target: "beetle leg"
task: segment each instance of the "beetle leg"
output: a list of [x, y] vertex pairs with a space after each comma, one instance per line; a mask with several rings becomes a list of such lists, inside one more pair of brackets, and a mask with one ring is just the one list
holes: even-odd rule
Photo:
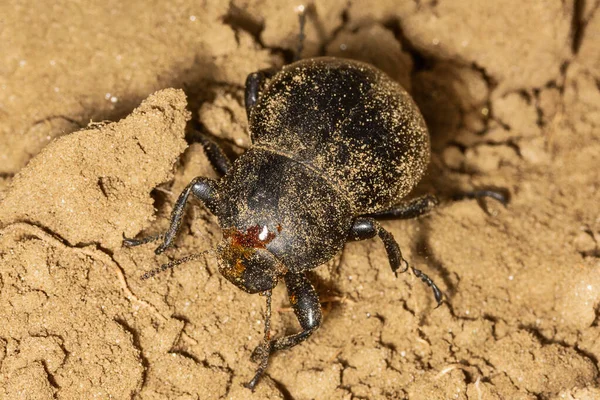
[[251, 381], [246, 384], [247, 388], [253, 389], [264, 372], [267, 366], [270, 354], [276, 351], [288, 349], [306, 340], [312, 333], [318, 329], [322, 321], [322, 317], [321, 308], [317, 294], [313, 286], [303, 273], [297, 274], [288, 271], [284, 278], [288, 293], [289, 300], [292, 305], [295, 314], [300, 324], [302, 331], [298, 333], [271, 340], [269, 331], [270, 321], [270, 291], [268, 291], [267, 300], [267, 317], [265, 323], [265, 337], [263, 343], [256, 348], [252, 355], [252, 360], [260, 362], [255, 375]]
[[[409, 267], [408, 262], [403, 258], [399, 247], [392, 234], [385, 230], [375, 219], [367, 217], [360, 217], [355, 219], [349, 235], [348, 239], [354, 241], [363, 240], [373, 238], [376, 234], [380, 237], [384, 244], [392, 270], [397, 277], [400, 264], [404, 264], [404, 270], [399, 272], [405, 272]], [[431, 287], [434, 294], [435, 299], [439, 306], [442, 300], [442, 293], [433, 280], [421, 271], [413, 267], [410, 267], [414, 274], [429, 286]]]
[[127, 247], [132, 247], [152, 242], [163, 239], [164, 237], [164, 233], [162, 233], [155, 235], [146, 237], [141, 239], [134, 239], [126, 238], [124, 237], [122, 244]]
[[405, 272], [408, 268], [408, 262], [403, 257], [400, 249], [392, 234], [385, 230], [375, 219], [367, 217], [360, 217], [355, 219], [348, 240], [355, 241], [370, 239], [377, 235], [380, 237], [384, 244], [392, 271], [397, 275], [402, 263], [404, 267], [401, 272]]
[[322, 319], [321, 306], [316, 291], [313, 286], [303, 273], [296, 273], [288, 272], [284, 278], [288, 293], [288, 297], [297, 318], [302, 329], [302, 332], [277, 339], [272, 342], [272, 351], [284, 350], [292, 347], [307, 339], [321, 325]]
[[[428, 213], [434, 208], [439, 205], [439, 201], [435, 195], [426, 195], [410, 200], [409, 202], [394, 206], [389, 209], [365, 215], [368, 216], [378, 218], [403, 219], [412, 219]], [[510, 196], [506, 190], [489, 190], [485, 189], [459, 193], [452, 196], [452, 200], [456, 201], [464, 199], [476, 199], [483, 210], [489, 214], [488, 210], [482, 199], [486, 197], [492, 198], [505, 206], [508, 204]]]
[[367, 216], [379, 218], [410, 219], [415, 218], [428, 213], [440, 203], [436, 196], [432, 195], [426, 195], [410, 200], [409, 202], [397, 205], [389, 209], [370, 214]]
[[190, 182], [182, 192], [174, 205], [171, 217], [171, 222], [167, 231], [163, 234], [149, 238], [136, 240], [125, 238], [122, 245], [129, 247], [140, 245], [159, 238], [163, 238], [163, 242], [155, 251], [156, 254], [160, 254], [171, 245], [180, 227], [184, 213], [184, 209], [190, 194], [203, 202], [212, 213], [216, 213], [217, 202], [216, 181], [203, 177], [196, 177]]
[[456, 194], [451, 198], [456, 201], [464, 199], [476, 199], [477, 202], [486, 214], [491, 214], [482, 198], [488, 197], [493, 199], [499, 202], [506, 207], [509, 202], [510, 198], [510, 194], [508, 190], [504, 189], [482, 189], [468, 192], [464, 192]]
[[257, 101], [260, 94], [264, 87], [267, 80], [274, 75], [276, 71], [273, 69], [265, 69], [249, 74], [246, 80], [245, 87], [245, 104], [247, 115], [248, 121], [250, 119], [251, 112]]
[[195, 142], [201, 143], [211, 164], [220, 176], [225, 175], [231, 166], [231, 162], [221, 147], [206, 134], [199, 129], [194, 129], [190, 134], [190, 139]]
[[436, 308], [440, 306], [442, 301], [442, 293], [435, 283], [424, 273], [420, 270], [413, 267], [411, 267], [414, 274], [417, 278], [419, 278], [430, 287], [431, 287], [434, 294], [435, 299], [438, 304]]
[[296, 9], [299, 19], [299, 26], [298, 43], [296, 52], [294, 56], [294, 61], [300, 60], [304, 46], [305, 35], [304, 30], [305, 30], [306, 14], [306, 5], [298, 5]]

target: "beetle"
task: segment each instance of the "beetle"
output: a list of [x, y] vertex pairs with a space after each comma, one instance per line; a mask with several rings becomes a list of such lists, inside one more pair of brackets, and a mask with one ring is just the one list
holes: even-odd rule
[[[424, 174], [430, 158], [430, 140], [425, 122], [417, 106], [403, 87], [372, 65], [339, 58], [322, 57], [296, 61], [276, 71], [264, 70], [249, 74], [245, 86], [245, 102], [252, 145], [232, 163], [215, 142], [202, 133], [199, 137], [213, 166], [223, 176], [217, 181], [202, 177], [194, 178], [179, 196], [172, 211], [170, 227], [162, 236], [144, 239], [124, 239], [125, 246], [135, 246], [159, 238], [163, 241], [155, 251], [158, 255], [171, 246], [182, 221], [185, 206], [190, 197], [200, 200], [217, 219], [224, 236], [216, 250], [220, 274], [244, 292], [265, 294], [267, 302], [264, 339], [253, 352], [252, 359], [259, 363], [255, 376], [245, 385], [253, 390], [267, 366], [269, 357], [275, 351], [291, 348], [309, 338], [322, 323], [322, 315], [318, 295], [306, 276], [306, 272], [328, 261], [341, 251], [346, 242], [370, 239], [378, 236], [383, 242], [392, 271], [396, 274], [409, 269], [431, 287], [438, 306], [442, 300], [442, 292], [426, 274], [408, 264], [393, 236], [378, 223], [377, 217], [412, 218], [428, 212], [439, 202], [430, 194], [404, 203], [400, 202], [416, 185]], [[271, 291], [281, 279], [285, 282], [290, 302], [302, 329], [299, 333], [274, 339], [270, 338]], [[164, 265], [143, 275], [145, 279], [198, 255], [193, 255]]]

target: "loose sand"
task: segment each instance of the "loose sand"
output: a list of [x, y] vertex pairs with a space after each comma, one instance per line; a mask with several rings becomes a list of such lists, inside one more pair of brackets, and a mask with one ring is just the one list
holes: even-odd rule
[[[218, 399], [600, 399], [598, 361], [600, 357], [600, 0], [429, 1], [357, 0], [316, 1], [309, 11], [304, 57], [327, 54], [364, 60], [377, 66], [408, 88], [421, 108], [432, 134], [433, 154], [427, 176], [414, 193], [438, 193], [443, 204], [429, 215], [416, 220], [383, 222], [399, 242], [408, 261], [431, 276], [446, 293], [446, 302], [436, 310], [431, 291], [409, 273], [393, 278], [380, 240], [350, 243], [337, 258], [310, 275], [324, 301], [323, 327], [306, 343], [275, 356], [254, 395], [242, 386], [255, 372], [249, 357], [262, 335], [264, 298], [241, 292], [219, 275], [213, 256], [187, 263], [148, 281], [139, 280], [141, 273], [172, 259], [214, 247], [222, 235], [214, 218], [201, 206], [192, 206], [174, 249], [155, 257], [152, 244], [131, 249], [121, 248], [122, 235], [153, 234], [167, 227], [169, 211], [180, 190], [197, 174], [217, 178], [198, 143], [186, 147], [184, 127], [188, 119], [197, 119], [235, 155], [250, 146], [242, 98], [245, 75], [262, 68], [282, 65], [296, 46], [297, 22], [293, 2], [256, 0], [210, 1], [57, 1], [36, 3], [6, 0], [0, 6], [0, 399]], [[509, 189], [512, 198], [508, 208], [487, 200], [488, 213], [473, 200], [449, 201], [452, 192], [490, 186]], [[281, 285], [274, 296], [273, 335], [282, 335], [299, 329]]]

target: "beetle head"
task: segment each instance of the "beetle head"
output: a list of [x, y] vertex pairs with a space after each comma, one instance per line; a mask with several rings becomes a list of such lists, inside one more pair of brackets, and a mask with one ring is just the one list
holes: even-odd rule
[[224, 230], [224, 239], [217, 248], [219, 268], [222, 275], [239, 288], [249, 293], [254, 293], [266, 291], [275, 287], [280, 277], [284, 275], [286, 269], [283, 265], [265, 246], [273, 237], [267, 238], [256, 233], [254, 228], [250, 228], [244, 233], [234, 229]]

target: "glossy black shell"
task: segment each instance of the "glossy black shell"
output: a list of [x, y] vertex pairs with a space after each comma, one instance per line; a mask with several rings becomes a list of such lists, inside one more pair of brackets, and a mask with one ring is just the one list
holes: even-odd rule
[[275, 75], [261, 95], [250, 117], [249, 125], [253, 144], [281, 151], [291, 158], [314, 168], [348, 197], [355, 214], [370, 213], [395, 204], [409, 192], [421, 178], [429, 161], [429, 137], [425, 123], [416, 105], [403, 88], [382, 72], [370, 65], [354, 61], [334, 58], [317, 58], [300, 61], [285, 67]]
[[272, 77], [261, 92], [249, 118], [252, 147], [235, 161], [234, 165], [219, 182], [220, 208], [216, 213], [223, 229], [233, 228], [242, 232], [254, 227], [266, 227], [277, 236], [265, 247], [291, 270], [299, 272], [326, 262], [344, 246], [354, 217], [384, 209], [399, 202], [421, 179], [429, 160], [429, 138], [424, 121], [415, 104], [403, 88], [382, 72], [367, 64], [338, 58], [317, 58], [304, 60], [286, 66]]

